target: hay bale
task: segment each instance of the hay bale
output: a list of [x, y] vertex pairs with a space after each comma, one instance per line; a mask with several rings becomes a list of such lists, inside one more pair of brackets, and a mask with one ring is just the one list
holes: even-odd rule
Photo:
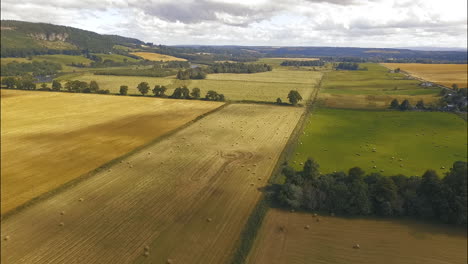
[[111, 169], [108, 169], [108, 172], [111, 172]]
[[145, 252], [146, 251], [150, 251], [148, 250], [150, 249], [148, 245], [144, 247]]
[[445, 166], [442, 166], [441, 169], [445, 169]]
[[81, 202], [85, 200], [83, 198], [79, 198], [78, 201]]
[[359, 244], [355, 244], [353, 247], [353, 249], [360, 249], [360, 245]]
[[59, 225], [59, 226], [63, 227], [65, 225], [64, 222], [60, 222]]
[[147, 251], [145, 251], [143, 255], [146, 257], [150, 256], [149, 255], [149, 252]]
[[8, 241], [10, 238], [9, 234], [8, 236], [7, 234], [4, 238], [5, 241]]
[[249, 184], [252, 186], [254, 186], [254, 183]]
[[61, 211], [60, 214], [61, 215], [65, 215], [65, 211]]
[[313, 217], [317, 217], [317, 214], [315, 213], [314, 212]]
[[166, 263], [169, 264], [171, 264], [175, 262], [171, 259], [167, 259]]
[[375, 169], [378, 167], [375, 165], [372, 167]]
[[320, 218], [318, 218], [317, 217], [316, 222], [320, 222]]
[[306, 225], [304, 228], [307, 230], [310, 229], [310, 225]]

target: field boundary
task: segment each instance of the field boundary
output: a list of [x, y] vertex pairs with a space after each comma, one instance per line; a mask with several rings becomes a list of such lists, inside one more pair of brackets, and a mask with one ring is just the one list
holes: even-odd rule
[[[232, 264], [244, 264], [254, 243], [261, 226], [264, 218], [270, 208], [270, 202], [265, 192], [263, 192], [256, 205], [252, 211], [240, 235], [232, 258], [230, 262]], [[281, 170], [283, 165], [288, 159], [290, 157], [302, 130], [303, 130], [307, 120], [313, 109], [322, 85], [323, 75], [310, 97], [305, 103], [306, 107], [289, 138], [278, 159], [268, 181], [269, 184], [274, 184], [279, 179]]]
[[111, 160], [88, 172], [83, 174], [72, 180], [61, 185], [54, 189], [44, 193], [34, 198], [11, 210], [5, 213], [0, 216], [0, 220], [5, 220], [16, 214], [37, 203], [52, 197], [71, 188], [88, 179], [100, 172], [107, 169], [113, 165], [128, 157], [157, 143], [188, 127], [198, 121], [206, 117], [227, 107], [230, 103], [228, 102], [195, 118], [179, 127], [151, 140], [147, 143], [137, 147], [121, 156]]

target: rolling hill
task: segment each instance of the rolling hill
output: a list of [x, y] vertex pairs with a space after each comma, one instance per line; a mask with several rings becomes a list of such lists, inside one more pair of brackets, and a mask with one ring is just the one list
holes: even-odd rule
[[31, 55], [64, 53], [62, 54], [77, 54], [84, 50], [91, 52], [108, 52], [112, 50], [115, 45], [131, 46], [144, 44], [145, 43], [137, 39], [130, 38], [114, 35], [103, 35], [93, 32], [65, 26], [54, 25], [45, 23], [35, 23], [19, 21], [5, 20], [1, 20], [1, 57], [22, 57]]

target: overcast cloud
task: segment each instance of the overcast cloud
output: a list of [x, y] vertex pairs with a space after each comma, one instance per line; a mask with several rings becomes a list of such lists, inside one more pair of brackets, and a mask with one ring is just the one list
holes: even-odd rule
[[160, 44], [258, 45], [277, 46], [332, 46], [389, 47], [425, 46], [440, 47], [467, 47], [467, 0], [277, 0], [239, 0], [235, 1], [219, 0], [149, 0], [145, 1], [129, 0], [48, 0], [1, 0], [1, 19], [9, 19], [58, 24], [71, 26], [106, 34], [118, 34]]

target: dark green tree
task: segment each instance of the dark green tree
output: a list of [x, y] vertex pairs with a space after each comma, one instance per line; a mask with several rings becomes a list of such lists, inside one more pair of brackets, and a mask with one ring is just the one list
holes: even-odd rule
[[277, 98], [276, 101], [277, 104], [282, 104], [282, 102], [281, 98]]
[[406, 98], [401, 104], [399, 108], [400, 110], [404, 111], [411, 110], [411, 108], [412, 108], [410, 103]]
[[127, 95], [128, 91], [128, 86], [126, 85], [121, 85], [119, 90], [119, 94], [122, 95]]
[[53, 80], [52, 85], [52, 90], [56, 91], [60, 91], [62, 89], [62, 85], [59, 81], [55, 80]]
[[160, 85], [156, 85], [153, 89], [153, 94], [157, 97], [164, 97], [165, 95], [165, 93], [167, 89], [165, 86]]
[[15, 88], [15, 85], [17, 81], [16, 80], [14, 77], [4, 77], [6, 78], [2, 78], [1, 83], [7, 87], [8, 89], [12, 89]]
[[399, 109], [400, 105], [398, 100], [397, 99], [393, 99], [390, 104], [390, 108], [393, 109]]
[[190, 96], [196, 99], [199, 99], [201, 95], [200, 89], [195, 87], [194, 89], [193, 87], [191, 94], [190, 92]]
[[320, 174], [319, 169], [319, 165], [314, 159], [310, 158], [308, 158], [304, 164], [303, 168], [303, 172], [302, 172], [304, 179], [309, 179], [311, 180], [317, 178]]
[[140, 92], [142, 95], [146, 95], [148, 92], [150, 88], [147, 82], [140, 82], [142, 83], [138, 84], [137, 88]]
[[293, 105], [297, 105], [298, 102], [302, 100], [302, 98], [298, 91], [296, 90], [291, 90], [288, 95], [289, 102]]
[[419, 100], [416, 105], [417, 110], [418, 109], [423, 110], [425, 109], [425, 105], [423, 100]]
[[90, 89], [91, 93], [95, 93], [99, 90], [99, 86], [97, 82], [95, 81], [90, 81], [89, 86], [89, 91]]

